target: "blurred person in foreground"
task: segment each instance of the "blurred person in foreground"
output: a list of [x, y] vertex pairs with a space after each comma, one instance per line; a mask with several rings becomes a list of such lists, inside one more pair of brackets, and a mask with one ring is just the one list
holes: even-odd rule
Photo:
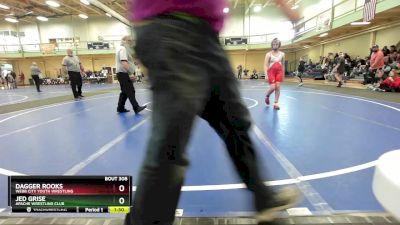
[[[260, 173], [255, 149], [249, 135], [251, 120], [248, 109], [241, 99], [238, 84], [226, 55], [219, 41], [218, 33], [223, 28], [224, 16], [223, 9], [227, 6], [224, 0], [130, 0], [131, 19], [135, 22], [136, 39], [135, 54], [147, 69], [153, 95], [152, 131], [144, 161], [139, 174], [132, 212], [126, 216], [125, 224], [145, 225], [150, 224], [172, 225], [189, 161], [185, 152], [196, 114], [205, 119], [225, 143], [230, 156], [241, 178], [251, 192], [255, 195], [254, 204], [259, 222], [273, 222], [279, 211], [294, 206], [298, 201], [300, 192], [295, 188], [287, 188], [275, 191], [264, 185], [263, 178]], [[274, 0], [293, 22], [299, 17], [281, 0]]]

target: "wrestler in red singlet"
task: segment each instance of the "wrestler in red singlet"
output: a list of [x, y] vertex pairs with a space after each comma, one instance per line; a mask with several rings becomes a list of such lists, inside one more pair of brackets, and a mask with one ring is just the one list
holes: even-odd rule
[[275, 91], [275, 98], [274, 109], [280, 110], [279, 103], [280, 91], [280, 84], [283, 80], [285, 72], [284, 62], [285, 54], [279, 50], [281, 43], [276, 37], [272, 42], [271, 46], [273, 50], [267, 53], [266, 55], [264, 64], [265, 72], [267, 75], [270, 86], [269, 90], [268, 90], [265, 98], [265, 102], [268, 106], [270, 104], [269, 97]]

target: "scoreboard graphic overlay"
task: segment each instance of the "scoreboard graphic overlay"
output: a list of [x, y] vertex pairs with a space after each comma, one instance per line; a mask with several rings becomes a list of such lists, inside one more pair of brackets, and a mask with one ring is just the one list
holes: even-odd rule
[[131, 205], [131, 198], [132, 176], [119, 176], [10, 176], [8, 184], [9, 186], [9, 204], [12, 208], [12, 212], [19, 213], [128, 213]]

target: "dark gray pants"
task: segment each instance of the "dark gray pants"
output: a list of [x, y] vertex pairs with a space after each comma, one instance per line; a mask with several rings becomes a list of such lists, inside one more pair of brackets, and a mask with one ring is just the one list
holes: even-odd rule
[[124, 73], [120, 72], [122, 73], [117, 73], [117, 78], [120, 84], [121, 92], [120, 92], [117, 110], [121, 110], [125, 108], [125, 104], [127, 99], [131, 102], [133, 109], [136, 110], [139, 106], [139, 105], [135, 97], [135, 89], [133, 83], [130, 79], [128, 73]]
[[40, 80], [39, 75], [32, 75], [32, 79], [33, 79], [36, 86], [37, 91], [40, 92]]
[[[263, 183], [258, 169], [256, 155], [248, 133], [251, 123], [249, 112], [247, 108], [243, 103], [239, 93], [238, 84], [226, 55], [219, 42], [217, 35], [206, 22], [192, 23], [177, 19], [164, 17], [154, 19], [150, 24], [136, 28], [137, 39], [136, 46], [136, 54], [144, 65], [148, 68], [151, 87], [153, 94], [152, 133], [147, 148], [146, 156], [139, 175], [133, 206], [133, 212], [127, 216], [126, 224], [152, 224], [158, 220], [158, 224], [173, 224], [174, 217], [189, 160], [187, 159], [185, 149], [190, 137], [194, 119], [198, 115], [205, 119], [223, 140], [242, 180], [255, 195], [255, 206], [258, 211], [268, 207], [271, 202], [271, 192]], [[202, 151], [212, 151], [215, 149], [202, 149]]]
[[80, 73], [81, 72], [78, 72], [68, 71], [69, 78], [71, 85], [72, 91], [75, 99], [82, 95], [82, 77]]

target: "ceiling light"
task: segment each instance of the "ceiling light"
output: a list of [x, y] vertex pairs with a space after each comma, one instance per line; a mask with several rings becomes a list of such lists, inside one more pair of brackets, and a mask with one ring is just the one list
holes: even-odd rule
[[256, 5], [253, 10], [255, 11], [253, 12], [260, 12], [262, 10], [262, 6], [260, 5]]
[[105, 14], [109, 17], [113, 17], [108, 13]]
[[41, 16], [37, 16], [36, 18], [41, 21], [48, 21], [48, 18], [46, 17]]
[[309, 46], [311, 45], [305, 45], [302, 47], [307, 48], [311, 47]]
[[46, 4], [52, 7], [60, 7], [60, 4], [58, 2], [50, 0], [46, 1]]
[[90, 5], [90, 2], [87, 0], [80, 0], [80, 2], [86, 5]]
[[295, 10], [299, 8], [299, 7], [298, 3], [297, 5], [295, 5], [290, 9]]
[[79, 17], [83, 19], [87, 19], [89, 17], [87, 15], [83, 14], [79, 14]]
[[368, 25], [371, 23], [369, 22], [352, 22], [351, 24], [352, 26], [363, 25]]
[[5, 9], [10, 9], [7, 5], [1, 4], [0, 3], [0, 8]]
[[320, 37], [324, 37], [328, 35], [328, 33], [323, 33], [318, 36]]
[[16, 18], [12, 17], [6, 17], [5, 20], [12, 23], [16, 23], [19, 22]]
[[226, 6], [223, 10], [223, 13], [229, 13], [230, 9], [227, 7]]

